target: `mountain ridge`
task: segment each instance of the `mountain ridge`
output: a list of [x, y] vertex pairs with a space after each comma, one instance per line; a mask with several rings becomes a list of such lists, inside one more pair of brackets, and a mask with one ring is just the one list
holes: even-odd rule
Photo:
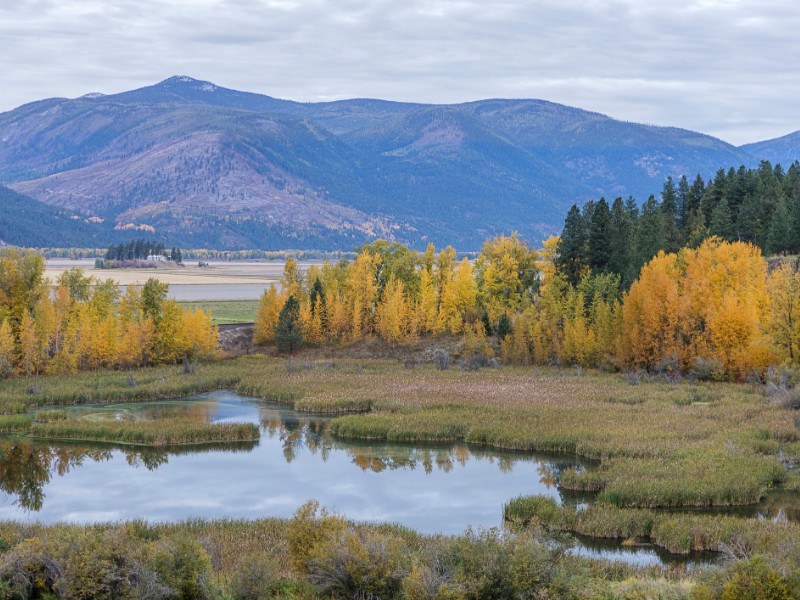
[[429, 241], [475, 249], [486, 237], [515, 230], [534, 240], [558, 230], [569, 205], [596, 197], [634, 196], [641, 200], [660, 189], [666, 176], [709, 177], [720, 168], [757, 164], [762, 156], [791, 156], [793, 142], [765, 141], [739, 148], [706, 134], [675, 128], [625, 122], [594, 112], [537, 99], [489, 99], [449, 105], [406, 103], [364, 98], [307, 104], [231, 89], [186, 76], [174, 76], [154, 85], [110, 95], [89, 94], [75, 99], [44, 99], [0, 114], [0, 181], [18, 191], [84, 217], [98, 217], [122, 225], [154, 227], [159, 234], [187, 243], [225, 247], [271, 247], [279, 240], [298, 246], [342, 248], [383, 236], [419, 246]]

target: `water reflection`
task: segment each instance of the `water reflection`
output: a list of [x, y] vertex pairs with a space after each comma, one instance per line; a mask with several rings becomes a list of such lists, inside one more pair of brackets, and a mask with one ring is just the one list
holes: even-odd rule
[[[569, 505], [590, 505], [594, 496], [561, 491], [556, 484], [566, 468], [583, 465], [575, 457], [511, 453], [461, 444], [435, 445], [339, 440], [329, 434], [329, 417], [299, 414], [283, 406], [237, 396], [224, 390], [181, 401], [74, 408], [77, 417], [89, 420], [128, 420], [182, 417], [202, 422], [251, 422], [261, 425], [261, 442], [150, 449], [138, 447], [77, 443], [48, 443], [12, 438], [0, 439], [0, 509], [0, 518], [82, 522], [126, 520], [178, 520], [190, 517], [219, 518], [257, 518], [267, 516], [289, 516], [310, 497], [354, 519], [400, 523], [425, 533], [462, 533], [467, 526], [486, 527], [501, 525], [501, 506], [515, 495], [543, 494]], [[613, 542], [615, 551], [584, 539], [575, 550], [590, 556], [616, 557], [629, 562], [675, 562], [655, 548], [624, 548]], [[746, 514], [783, 515], [796, 520], [800, 517], [798, 493], [776, 491], [758, 506], [731, 509]]]
[[530, 463], [535, 461], [539, 481], [547, 490], [555, 489], [557, 481], [563, 471], [576, 465], [577, 459], [558, 456], [538, 455], [534, 458], [517, 453], [504, 453], [495, 449], [475, 449], [462, 444], [445, 447], [434, 445], [425, 446], [420, 444], [366, 442], [355, 440], [342, 441], [333, 439], [328, 432], [326, 424], [328, 418], [323, 416], [299, 416], [292, 412], [290, 416], [284, 411], [275, 411], [275, 407], [262, 407], [261, 411], [269, 413], [261, 416], [262, 435], [280, 441], [285, 459], [290, 464], [298, 451], [320, 457], [324, 463], [333, 449], [344, 451], [351, 457], [352, 463], [364, 471], [379, 473], [389, 470], [407, 469], [412, 470], [418, 469], [428, 474], [438, 471], [449, 474], [456, 465], [465, 468], [470, 460], [480, 460], [496, 466], [501, 473], [511, 473], [518, 462]]
[[[0, 490], [12, 498], [13, 504], [27, 511], [41, 511], [45, 497], [44, 489], [54, 476], [64, 476], [74, 469], [84, 466], [86, 461], [103, 462], [111, 460], [115, 450], [109, 445], [102, 447], [81, 444], [63, 443], [56, 446], [38, 442], [7, 439], [0, 441]], [[234, 444], [205, 445], [195, 448], [177, 447], [170, 449], [157, 449], [124, 447], [118, 451], [129, 466], [153, 470], [168, 463], [169, 456], [202, 452], [224, 452], [251, 451], [258, 442], [238, 442]]]
[[83, 406], [72, 409], [77, 418], [89, 420], [136, 420], [181, 417], [203, 422], [252, 422], [260, 425], [263, 434], [259, 443], [150, 449], [138, 447], [57, 442], [49, 443], [10, 438], [0, 439], [0, 490], [6, 494], [0, 501], [0, 518], [83, 522], [126, 519], [175, 520], [190, 517], [223, 518], [256, 518], [266, 516], [289, 516], [310, 497], [346, 515], [362, 520], [393, 521], [430, 533], [458, 533], [468, 525], [487, 527], [500, 525], [502, 503], [520, 494], [546, 494], [564, 501], [555, 484], [561, 471], [578, 463], [569, 457], [532, 456], [457, 445], [420, 445], [369, 441], [353, 442], [335, 439], [329, 434], [329, 417], [300, 414], [281, 406], [220, 391], [180, 401], [102, 406]]

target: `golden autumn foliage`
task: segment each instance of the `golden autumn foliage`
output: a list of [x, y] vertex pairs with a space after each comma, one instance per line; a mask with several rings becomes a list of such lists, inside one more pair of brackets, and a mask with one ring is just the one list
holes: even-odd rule
[[130, 286], [123, 296], [114, 281], [100, 282], [84, 275], [82, 269], [70, 269], [61, 275], [54, 290], [43, 277], [43, 260], [35, 253], [4, 249], [0, 256], [0, 377], [15, 372], [29, 376], [45, 372], [60, 373], [99, 368], [127, 368], [145, 365], [215, 357], [217, 353], [217, 329], [212, 323], [210, 314], [197, 310], [183, 310], [173, 301], [166, 299], [167, 287], [154, 280], [149, 280], [141, 292]]
[[756, 246], [739, 242], [726, 243], [712, 237], [696, 249], [685, 249], [677, 254], [660, 254], [644, 267], [624, 300], [622, 326], [622, 358], [626, 364], [650, 368], [675, 358], [684, 370], [690, 370], [698, 359], [713, 361], [726, 377], [739, 378], [754, 370], [761, 372], [775, 360], [767, 334], [770, 296], [766, 276], [766, 264]]
[[[726, 243], [712, 237], [696, 249], [685, 249], [676, 254], [659, 254], [646, 265], [627, 293], [621, 295], [619, 275], [588, 273], [574, 286], [556, 269], [558, 237], [550, 238], [536, 251], [514, 235], [488, 240], [474, 262], [458, 256], [450, 246], [437, 254], [430, 244], [423, 254], [398, 245], [380, 241], [364, 247], [352, 262], [326, 263], [299, 277], [296, 265], [287, 265], [284, 280], [298, 295], [302, 325], [309, 343], [320, 344], [355, 341], [373, 335], [394, 344], [409, 342], [419, 336], [446, 334], [462, 336], [465, 355], [475, 351], [488, 356], [499, 353], [504, 361], [516, 364], [552, 364], [654, 369], [693, 369], [699, 359], [717, 366], [722, 377], [742, 379], [753, 371], [761, 373], [781, 358], [797, 361], [800, 350], [800, 275], [788, 265], [767, 277], [766, 264], [756, 247], [742, 243]], [[285, 293], [271, 288], [262, 298], [253, 338], [258, 344], [271, 341]]]
[[771, 306], [769, 325], [769, 330], [775, 345], [779, 351], [785, 358], [794, 363], [800, 362], [800, 263], [795, 262], [791, 264], [782, 264], [771, 273], [769, 286]]

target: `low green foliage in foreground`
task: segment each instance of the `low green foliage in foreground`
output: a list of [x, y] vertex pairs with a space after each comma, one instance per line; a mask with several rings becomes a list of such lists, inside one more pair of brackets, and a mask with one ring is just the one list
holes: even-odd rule
[[258, 426], [251, 423], [199, 423], [186, 419], [175, 418], [152, 421], [122, 421], [104, 422], [73, 420], [61, 420], [44, 423], [34, 423], [30, 431], [33, 437], [42, 439], [65, 440], [98, 441], [155, 446], [204, 443], [211, 442], [233, 442], [258, 440], [260, 432]]
[[259, 302], [258, 300], [228, 300], [222, 301], [182, 302], [179, 303], [182, 308], [197, 309], [211, 312], [213, 324], [222, 324], [253, 323], [255, 320]]
[[[300, 508], [293, 519], [194, 521], [166, 524], [149, 524], [139, 521], [85, 526], [0, 523], [0, 598], [120, 599], [149, 598], [196, 600], [309, 599], [313, 598], [407, 600], [447, 599], [488, 600], [511, 598], [608, 599], [664, 598], [669, 599], [797, 598], [797, 573], [785, 559], [782, 563], [760, 555], [719, 566], [693, 570], [691, 579], [682, 569], [642, 568], [590, 560], [570, 554], [568, 540], [555, 538], [537, 526], [515, 531], [493, 529], [454, 536], [424, 536], [398, 526], [354, 523], [320, 509], [313, 501]], [[757, 590], [758, 595], [746, 595], [748, 590]]]

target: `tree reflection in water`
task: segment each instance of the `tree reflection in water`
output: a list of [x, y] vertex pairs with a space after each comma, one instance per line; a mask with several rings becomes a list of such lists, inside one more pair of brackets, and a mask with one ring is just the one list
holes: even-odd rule
[[45, 496], [44, 488], [51, 480], [54, 475], [64, 476], [71, 470], [84, 464], [85, 459], [100, 462], [111, 460], [115, 448], [123, 453], [129, 465], [136, 467], [142, 466], [151, 471], [167, 463], [170, 455], [195, 454], [200, 452], [239, 451], [250, 451], [257, 446], [257, 442], [247, 442], [206, 445], [200, 447], [161, 449], [102, 446], [95, 446], [65, 443], [55, 446], [22, 440], [3, 440], [0, 444], [0, 490], [14, 498], [14, 504], [26, 510], [35, 512], [41, 510]]
[[[279, 438], [286, 462], [291, 463], [299, 451], [306, 451], [313, 455], [319, 454], [324, 463], [333, 449], [344, 451], [351, 457], [352, 462], [362, 470], [377, 473], [387, 470], [422, 468], [427, 475], [437, 470], [448, 474], [456, 464], [464, 467], [470, 459], [480, 460], [497, 465], [502, 473], [512, 472], [515, 464], [521, 461], [528, 462], [535, 459], [529, 456], [492, 450], [480, 450], [461, 444], [446, 448], [397, 443], [380, 443], [351, 440], [340, 442], [333, 439], [327, 431], [327, 419], [323, 417], [289, 415], [270, 410], [263, 413], [260, 421], [263, 432], [271, 439]], [[555, 485], [562, 471], [576, 464], [565, 457], [560, 460], [556, 458], [541, 464], [538, 470], [541, 482], [549, 488]]]

